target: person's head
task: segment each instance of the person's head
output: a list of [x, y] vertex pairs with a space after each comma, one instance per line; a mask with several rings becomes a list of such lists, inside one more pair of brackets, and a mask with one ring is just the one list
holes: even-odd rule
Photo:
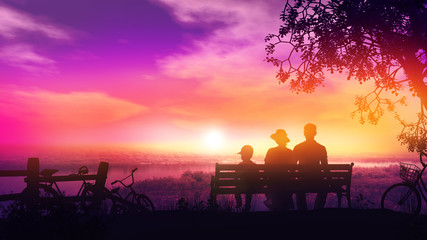
[[316, 125], [312, 124], [313, 123], [309, 123], [304, 126], [304, 136], [305, 136], [307, 140], [313, 140], [317, 133], [317, 129]]
[[285, 130], [281, 129], [277, 129], [275, 133], [270, 136], [279, 146], [285, 145], [290, 141]]
[[241, 150], [238, 154], [242, 155], [241, 156], [241, 159], [244, 160], [250, 160], [252, 158], [253, 154], [253, 147], [249, 145], [244, 145], [241, 149]]

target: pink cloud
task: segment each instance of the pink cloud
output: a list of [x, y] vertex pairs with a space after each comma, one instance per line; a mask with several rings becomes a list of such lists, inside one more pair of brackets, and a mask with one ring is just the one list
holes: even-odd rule
[[26, 13], [12, 8], [5, 5], [0, 4], [0, 36], [6, 39], [4, 47], [0, 49], [0, 61], [12, 66], [17, 67], [26, 71], [34, 73], [48, 73], [57, 72], [55, 61], [34, 50], [35, 43], [24, 39], [28, 37], [28, 33], [46, 38], [56, 41], [68, 41], [72, 39], [70, 33], [48, 19]]
[[214, 30], [206, 37], [202, 39], [196, 39], [190, 42], [186, 46], [182, 46], [186, 51], [182, 54], [171, 55], [157, 61], [164, 74], [185, 79], [200, 79], [200, 84], [196, 92], [200, 96], [212, 96], [233, 99], [249, 96], [259, 99], [269, 97], [264, 93], [269, 92], [268, 96], [291, 93], [285, 93], [275, 80], [275, 68], [263, 61], [265, 57], [265, 45], [264, 38], [269, 33], [277, 31], [280, 24], [279, 16], [283, 6], [283, 1], [229, 1], [225, 0], [200, 2], [196, 0], [182, 1], [161, 0], [159, 1], [168, 6], [177, 20], [184, 24], [207, 24], [220, 21], [224, 24]]
[[184, 78], [191, 77], [200, 77], [211, 78], [220, 75], [233, 75], [244, 74], [244, 76], [249, 74], [253, 76], [254, 71], [261, 75], [260, 71], [269, 66], [262, 61], [265, 56], [264, 49], [264, 39], [265, 35], [271, 32], [276, 32], [280, 24], [279, 17], [283, 3], [282, 1], [271, 2], [257, 1], [229, 1], [225, 0], [213, 1], [199, 1], [195, 0], [183, 1], [159, 0], [164, 4], [168, 6], [177, 20], [185, 24], [198, 24], [203, 25], [218, 22], [224, 23], [224, 26], [216, 29], [208, 36], [200, 40], [194, 40], [189, 44], [195, 47], [183, 46], [184, 49], [189, 49], [185, 54], [173, 55], [159, 61], [165, 73]]
[[7, 86], [0, 89], [0, 114], [11, 118], [15, 118], [21, 121], [27, 121], [44, 127], [49, 126], [60, 126], [64, 128], [80, 126], [92, 126], [114, 122], [126, 119], [148, 111], [148, 107], [121, 99], [110, 96], [104, 93], [96, 92], [77, 92], [61, 93], [40, 89], [25, 89]]
[[6, 38], [14, 38], [19, 35], [20, 31], [35, 32], [40, 33], [52, 39], [67, 40], [71, 39], [71, 36], [65, 31], [61, 29], [57, 26], [53, 24], [46, 21], [41, 20], [36, 17], [26, 13], [21, 12], [3, 5], [0, 5], [0, 22], [2, 23], [0, 26], [0, 35]]
[[41, 72], [39, 71], [48, 72], [55, 72], [55, 61], [40, 54], [36, 52], [32, 46], [27, 44], [16, 44], [14, 45], [9, 45], [4, 47], [0, 49], [0, 60], [12, 66], [18, 67], [31, 72]]
[[[359, 93], [365, 93], [365, 89], [358, 89], [350, 86], [347, 81], [343, 81], [345, 76], [329, 76], [327, 88], [320, 88], [312, 95], [297, 95], [290, 92], [287, 85], [279, 85], [275, 78], [276, 68], [263, 61], [265, 57], [265, 46], [264, 37], [269, 33], [277, 32], [281, 22], [279, 17], [283, 7], [283, 1], [232, 1], [226, 0], [204, 1], [190, 0], [184, 1], [158, 0], [169, 7], [176, 20], [184, 24], [197, 24], [204, 25], [219, 21], [225, 24], [217, 28], [204, 38], [194, 40], [188, 44], [196, 47], [183, 46], [185, 53], [172, 55], [159, 60], [159, 64], [162, 68], [164, 74], [185, 79], [199, 79], [200, 83], [195, 90], [190, 93], [200, 100], [196, 103], [184, 103], [171, 106], [173, 113], [197, 113], [197, 116], [190, 116], [195, 121], [214, 119], [236, 123], [259, 124], [259, 125], [283, 123], [284, 119], [289, 122], [296, 122], [302, 119], [311, 119], [318, 120], [334, 118], [338, 121], [353, 121], [349, 116], [354, 107], [354, 97]], [[182, 118], [190, 119], [188, 114], [181, 114]], [[284, 55], [287, 49], [282, 49]]]
[[[197, 116], [190, 116], [195, 121], [214, 119], [236, 123], [259, 124], [263, 125], [270, 123], [283, 122], [283, 118], [290, 119], [287, 113], [298, 111], [299, 117], [308, 115], [299, 110], [308, 103], [299, 96], [290, 93], [284, 85], [279, 85], [275, 79], [275, 68], [263, 61], [265, 54], [264, 48], [265, 46], [264, 37], [269, 33], [277, 31], [280, 24], [279, 16], [283, 6], [283, 1], [229, 1], [225, 0], [213, 1], [202, 1], [193, 0], [183, 1], [161, 0], [161, 2], [169, 7], [176, 20], [184, 24], [207, 24], [220, 21], [226, 24], [214, 30], [206, 38], [193, 40], [189, 45], [194, 45], [194, 48], [182, 47], [188, 50], [183, 54], [172, 55], [159, 60], [159, 64], [165, 74], [186, 79], [199, 79], [200, 83], [196, 90], [192, 92], [200, 100], [196, 103], [176, 105], [169, 109], [174, 109], [173, 113], [197, 113]], [[322, 106], [322, 102], [329, 101], [332, 96], [316, 102], [317, 109], [333, 111], [326, 106]], [[346, 108], [351, 110], [352, 98]], [[181, 114], [182, 118], [189, 118], [188, 114]], [[285, 102], [293, 104], [280, 104], [280, 102]], [[323, 90], [324, 95], [329, 94]], [[292, 119], [296, 118], [294, 113]]]

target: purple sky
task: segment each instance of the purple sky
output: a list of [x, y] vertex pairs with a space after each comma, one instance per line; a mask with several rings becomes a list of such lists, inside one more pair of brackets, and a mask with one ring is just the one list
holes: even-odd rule
[[41, 0], [0, 0], [0, 124], [2, 132], [0, 143], [9, 144], [131, 144], [168, 150], [234, 153], [244, 144], [252, 144], [260, 155], [275, 143], [268, 137], [278, 128], [285, 128], [291, 139], [290, 147], [303, 140], [302, 130], [304, 123], [313, 122], [320, 128], [319, 139], [329, 146], [332, 154], [361, 153], [405, 151], [394, 138], [401, 129], [391, 116], [386, 116], [379, 126], [363, 126], [349, 116], [354, 107], [355, 94], [366, 92], [369, 88], [345, 81], [345, 76], [327, 76], [327, 86], [310, 95], [299, 96], [291, 93], [286, 85], [279, 85], [275, 79], [275, 68], [264, 61], [264, 35], [277, 31], [280, 24], [279, 16], [283, 7], [283, 1], [214, 0], [210, 1], [186, 0], [179, 1], [165, 0], [77, 0], [69, 1]]

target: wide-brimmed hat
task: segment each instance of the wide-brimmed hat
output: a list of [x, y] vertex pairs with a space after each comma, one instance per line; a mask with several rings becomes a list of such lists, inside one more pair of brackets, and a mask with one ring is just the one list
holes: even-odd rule
[[275, 133], [270, 136], [273, 140], [279, 140], [283, 139], [287, 141], [285, 142], [290, 142], [290, 141], [285, 130], [281, 129], [277, 129]]

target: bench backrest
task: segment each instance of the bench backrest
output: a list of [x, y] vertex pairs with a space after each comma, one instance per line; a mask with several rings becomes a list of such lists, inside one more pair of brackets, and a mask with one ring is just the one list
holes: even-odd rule
[[250, 191], [254, 193], [264, 193], [274, 184], [280, 183], [286, 185], [286, 190], [295, 192], [299, 191], [314, 192], [320, 188], [326, 188], [331, 192], [346, 191], [350, 187], [353, 164], [329, 164], [317, 169], [310, 167], [298, 165], [267, 166], [263, 164], [258, 164], [250, 167], [234, 164], [220, 164], [216, 163], [215, 176], [212, 177], [211, 188], [212, 194], [233, 194], [239, 192], [240, 186], [247, 184], [239, 179], [242, 171], [249, 171], [252, 177], [250, 184], [251, 186]]

